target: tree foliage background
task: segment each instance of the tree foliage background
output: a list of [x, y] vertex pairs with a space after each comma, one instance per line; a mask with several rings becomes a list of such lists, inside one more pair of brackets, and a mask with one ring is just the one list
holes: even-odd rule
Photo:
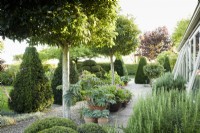
[[173, 33], [172, 34], [172, 38], [173, 44], [175, 47], [179, 47], [177, 46], [179, 45], [182, 38], [186, 30], [186, 28], [187, 28], [190, 21], [190, 19], [183, 19], [179, 21], [178, 21], [175, 29]]
[[138, 54], [136, 55], [144, 56], [148, 58], [150, 60], [154, 60], [157, 56], [161, 52], [169, 50], [171, 46], [171, 42], [169, 34], [167, 29], [164, 25], [164, 27], [159, 27], [156, 29], [152, 31], [145, 32], [144, 34], [140, 36], [140, 45], [138, 50]]

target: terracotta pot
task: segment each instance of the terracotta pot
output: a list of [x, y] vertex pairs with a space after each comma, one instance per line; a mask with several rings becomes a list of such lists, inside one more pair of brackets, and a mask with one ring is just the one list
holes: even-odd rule
[[94, 110], [102, 110], [106, 109], [106, 106], [98, 106], [92, 105], [88, 105], [89, 109]]
[[114, 104], [110, 104], [110, 106], [109, 111], [112, 112], [117, 112], [121, 107], [121, 102], [118, 102]]
[[97, 118], [88, 117], [84, 117], [85, 124], [86, 123], [97, 123]]
[[98, 124], [107, 124], [109, 120], [110, 119], [106, 118], [101, 117], [103, 118], [98, 118]]

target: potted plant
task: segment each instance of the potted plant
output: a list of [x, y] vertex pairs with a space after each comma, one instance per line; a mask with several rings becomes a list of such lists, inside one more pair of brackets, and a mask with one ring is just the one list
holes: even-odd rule
[[114, 90], [110, 90], [114, 93], [115, 97], [115, 99], [116, 103], [114, 104], [110, 104], [110, 106], [109, 110], [112, 112], [114, 112], [118, 111], [121, 107], [122, 101], [123, 103], [126, 99], [125, 93], [125, 89], [119, 88], [115, 88]]
[[122, 76], [121, 78], [121, 82], [122, 80], [125, 86], [126, 86], [130, 80], [131, 79], [127, 76]]
[[91, 110], [88, 108], [84, 108], [82, 111], [82, 115], [83, 113], [85, 123], [91, 123], [89, 122], [97, 123], [97, 118], [93, 116], [95, 116], [93, 110]]
[[100, 113], [99, 117], [98, 118], [98, 124], [104, 124], [108, 123], [109, 119], [108, 118], [110, 112], [108, 111], [110, 110], [102, 110]]
[[126, 107], [128, 103], [132, 97], [132, 93], [128, 90], [127, 89], [123, 90], [125, 91], [125, 99], [122, 103], [122, 107]]
[[110, 93], [107, 88], [107, 86], [101, 86], [101, 87], [93, 89], [88, 91], [86, 95], [87, 95], [87, 100], [89, 108], [93, 110], [102, 110], [106, 109], [107, 105], [110, 103], [115, 103], [115, 98], [114, 94]]

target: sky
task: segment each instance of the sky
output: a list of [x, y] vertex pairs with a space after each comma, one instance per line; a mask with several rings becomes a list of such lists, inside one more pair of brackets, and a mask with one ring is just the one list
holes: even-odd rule
[[[162, 26], [166, 26], [170, 34], [172, 34], [177, 23], [179, 21], [183, 18], [190, 18], [192, 15], [195, 9], [198, 2], [198, 0], [120, 0], [119, 4], [121, 8], [120, 14], [129, 15], [133, 16], [135, 18], [135, 22], [138, 26], [142, 33], [153, 30], [158, 27]], [[20, 54], [24, 53], [26, 45], [27, 47], [28, 45], [24, 42], [19, 43], [18, 40], [14, 42], [8, 39], [7, 39], [3, 41], [4, 45], [4, 50], [0, 57], [4, 59], [8, 64], [12, 63], [13, 55]]]

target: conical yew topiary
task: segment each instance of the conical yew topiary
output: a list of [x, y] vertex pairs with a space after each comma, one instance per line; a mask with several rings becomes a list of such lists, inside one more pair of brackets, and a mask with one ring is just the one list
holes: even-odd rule
[[170, 57], [166, 56], [164, 62], [163, 66], [165, 70], [165, 72], [171, 72], [171, 70], [169, 58]]
[[143, 69], [143, 68], [147, 63], [146, 58], [145, 57], [141, 57], [139, 63], [135, 77], [135, 83], [140, 84], [144, 84], [149, 83], [149, 81], [148, 77], [144, 74]]
[[116, 60], [114, 62], [114, 69], [120, 77], [127, 75], [127, 70], [122, 59], [123, 58], [116, 58]]
[[48, 81], [47, 77], [46, 77], [44, 72], [43, 67], [39, 58], [39, 56], [36, 50], [36, 48], [32, 47], [27, 47], [25, 52], [23, 56], [23, 60], [20, 66], [20, 69], [16, 76], [16, 78], [14, 84], [14, 88], [10, 93], [11, 100], [9, 102], [9, 107], [15, 111], [21, 113], [27, 113], [32, 112], [41, 111], [50, 106], [53, 102], [53, 94]]
[[[53, 91], [54, 97], [54, 103], [56, 104], [60, 104], [61, 106], [62, 102], [62, 90], [58, 90], [56, 87], [60, 85], [62, 85], [62, 57], [61, 57], [57, 67], [54, 73], [53, 78], [51, 83], [51, 87]], [[73, 84], [77, 83], [78, 81], [78, 76], [79, 78], [78, 72], [76, 66], [76, 64], [74, 62], [70, 61], [70, 83]]]

